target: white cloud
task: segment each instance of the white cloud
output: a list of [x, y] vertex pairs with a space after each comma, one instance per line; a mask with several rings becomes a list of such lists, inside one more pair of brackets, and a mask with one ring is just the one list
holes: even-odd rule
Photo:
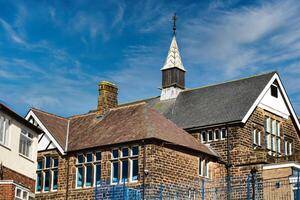
[[6, 32], [9, 38], [14, 42], [20, 44], [25, 44], [25, 42], [15, 31], [12, 27], [11, 25], [1, 18], [0, 19], [0, 23]]

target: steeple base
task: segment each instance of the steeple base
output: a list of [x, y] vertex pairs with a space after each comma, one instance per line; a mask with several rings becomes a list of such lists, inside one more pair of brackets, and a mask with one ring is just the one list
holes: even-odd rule
[[181, 91], [183, 91], [183, 89], [176, 87], [175, 87], [171, 86], [173, 87], [163, 88], [161, 92], [160, 100], [167, 100], [176, 98]]

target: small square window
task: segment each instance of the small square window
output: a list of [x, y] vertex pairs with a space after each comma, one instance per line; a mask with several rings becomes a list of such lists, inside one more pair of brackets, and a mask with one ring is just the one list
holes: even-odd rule
[[133, 148], [132, 146], [132, 155], [135, 156], [139, 154], [139, 147], [138, 146], [134, 146]]
[[278, 97], [278, 90], [277, 86], [273, 85], [271, 85], [271, 96], [272, 96], [276, 98]]
[[119, 156], [119, 150], [118, 149], [114, 149], [113, 151], [112, 149], [112, 158], [118, 158]]
[[77, 157], [77, 163], [79, 163], [79, 164], [84, 162], [84, 156], [81, 154], [80, 153]]
[[93, 154], [91, 153], [87, 153], [86, 156], [86, 162], [92, 162], [93, 160]]
[[100, 161], [101, 159], [101, 152], [97, 152], [95, 153], [96, 157], [96, 161]]

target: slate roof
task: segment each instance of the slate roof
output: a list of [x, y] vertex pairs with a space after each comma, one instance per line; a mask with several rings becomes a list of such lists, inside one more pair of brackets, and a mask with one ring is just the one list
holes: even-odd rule
[[198, 127], [202, 127], [233, 122], [241, 122], [244, 117], [267, 84], [276, 72], [272, 72], [263, 74], [237, 80], [214, 85], [187, 90], [181, 92], [176, 99], [166, 100], [161, 101], [160, 97], [156, 97], [144, 100], [148, 105], [150, 107], [155, 109], [183, 129], [189, 129]]
[[48, 132], [52, 134], [52, 135], [58, 143], [64, 150], [65, 148], [66, 140], [66, 136], [68, 124], [68, 119], [49, 113], [46, 112], [35, 108], [32, 108], [33, 113], [37, 116], [37, 118], [41, 121], [48, 131]]
[[[64, 118], [35, 109], [31, 109], [47, 129], [62, 147], [65, 147], [67, 133], [69, 133], [68, 138], [68, 144], [67, 151], [74, 151], [96, 147], [105, 146], [151, 139], [155, 139], [166, 142], [170, 144], [210, 155], [214, 157], [219, 157], [215, 152], [205, 145], [198, 142], [195, 138], [185, 131], [177, 126], [153, 109], [149, 107], [144, 103], [131, 104], [133, 105], [121, 106], [111, 110], [103, 116], [96, 112], [75, 116], [68, 118]], [[67, 130], [69, 120], [69, 132]]]

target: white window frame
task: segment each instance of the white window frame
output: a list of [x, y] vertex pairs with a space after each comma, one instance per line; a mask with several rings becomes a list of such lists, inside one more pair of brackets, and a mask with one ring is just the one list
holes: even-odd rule
[[256, 145], [257, 145], [257, 140], [256, 135], [257, 129], [254, 128], [252, 132], [253, 138], [253, 144]]
[[[208, 142], [208, 138], [207, 137], [208, 136], [206, 131], [201, 131], [201, 136], [200, 134], [201, 139], [201, 143], [205, 143]], [[205, 135], [206, 136], [206, 141], [204, 141], [203, 135]]]
[[[220, 131], [221, 137], [220, 135], [221, 140], [225, 140], [227, 136], [227, 130], [228, 129], [224, 128], [219, 129], [222, 131]], [[223, 131], [225, 131], [225, 137], [223, 137]]]
[[2, 138], [0, 138], [0, 145], [2, 145], [9, 148], [10, 134], [11, 120], [5, 116], [4, 115], [0, 115], [0, 120], [1, 118], [3, 119], [2, 126]]
[[[199, 176], [209, 178], [209, 164], [210, 162], [208, 160], [200, 158], [198, 158], [198, 174]], [[199, 174], [199, 166], [201, 169], [201, 174]], [[205, 164], [207, 161], [207, 166], [205, 170]], [[205, 174], [204, 172], [206, 169], [206, 175], [203, 174]], [[200, 167], [199, 165], [200, 162]]]
[[[21, 129], [20, 133], [19, 146], [19, 154], [31, 160], [32, 159], [33, 149], [32, 147], [33, 143], [33, 135], [25, 129]], [[26, 141], [26, 142], [30, 141], [30, 144], [29, 149], [27, 149], [28, 153], [28, 155], [25, 155], [24, 152], [21, 152], [20, 146], [22, 138], [23, 137]], [[32, 138], [28, 136], [31, 135], [32, 135]], [[27, 148], [27, 146], [25, 147]]]
[[[207, 142], [215, 141], [214, 140], [214, 131], [212, 130], [208, 130], [207, 133]], [[210, 133], [212, 133], [212, 139], [209, 138]]]
[[[134, 183], [139, 181], [138, 179], [136, 180], [132, 180], [133, 174], [133, 160], [137, 160], [138, 162], [139, 155], [133, 155], [133, 150], [131, 150], [135, 147], [138, 147], [138, 152], [140, 152], [139, 146], [137, 145], [134, 145], [130, 146], [123, 146], [119, 148], [115, 148], [111, 150], [111, 173], [110, 184], [113, 185], [122, 184], [124, 183], [122, 178], [123, 174], [123, 168], [122, 170], [123, 165], [123, 161], [125, 161], [125, 159], [128, 163], [128, 172], [127, 181], [124, 182], [127, 183]], [[113, 183], [113, 163], [117, 163], [118, 165], [118, 182]], [[128, 148], [128, 156], [124, 157], [123, 156], [122, 149], [125, 149], [123, 148]], [[118, 150], [119, 156], [120, 157], [114, 158], [113, 157], [113, 150]]]
[[[29, 195], [30, 195], [29, 191], [27, 191], [19, 187], [15, 187], [15, 200], [28, 200], [29, 199]], [[17, 190], [20, 190], [21, 191], [20, 195], [22, 196], [17, 196]], [[23, 195], [25, 194], [23, 193], [27, 193], [27, 197], [24, 199]]]
[[[94, 186], [96, 186], [97, 184], [96, 170], [98, 165], [100, 165], [100, 183], [99, 185], [101, 185], [101, 181], [102, 165], [101, 161], [102, 159], [102, 155], [101, 151], [95, 151], [94, 158], [94, 164], [93, 173], [94, 171], [93, 177], [94, 175], [93, 180]], [[99, 153], [100, 153], [100, 160], [95, 160], [97, 159], [96, 154]]]
[[[120, 165], [118, 159], [114, 158], [115, 159], [111, 161], [111, 183], [110, 184], [112, 185], [116, 185], [120, 183], [119, 174], [120, 176]], [[118, 173], [119, 171], [118, 176], [118, 181], [117, 182], [113, 182], [113, 171], [114, 173], [113, 168], [113, 164], [116, 163], [118, 164]]]
[[[221, 139], [221, 134], [220, 129], [214, 129], [214, 141], [222, 140]], [[216, 131], [218, 131], [219, 135], [219, 139], [217, 139], [216, 134], [217, 136]]]
[[[76, 170], [75, 183], [75, 187], [76, 189], [89, 188], [95, 187], [97, 185], [96, 180], [96, 166], [99, 165], [100, 165], [100, 171], [102, 171], [101, 168], [102, 155], [101, 151], [94, 151], [96, 152], [92, 152], [80, 153], [76, 155]], [[91, 166], [92, 174], [92, 180], [91, 178], [92, 183], [89, 187], [86, 183], [87, 173], [87, 166]], [[78, 168], [82, 167], [82, 186], [78, 186], [77, 184], [78, 176]], [[88, 154], [92, 154], [92, 161], [87, 162], [87, 156]], [[83, 162], [81, 163], [78, 162], [78, 156], [79, 156], [82, 155], [83, 157]], [[100, 160], [96, 160], [96, 153], [100, 153]], [[101, 183], [101, 178], [100, 179], [100, 185]], [[101, 176], [101, 174], [99, 175]]]

